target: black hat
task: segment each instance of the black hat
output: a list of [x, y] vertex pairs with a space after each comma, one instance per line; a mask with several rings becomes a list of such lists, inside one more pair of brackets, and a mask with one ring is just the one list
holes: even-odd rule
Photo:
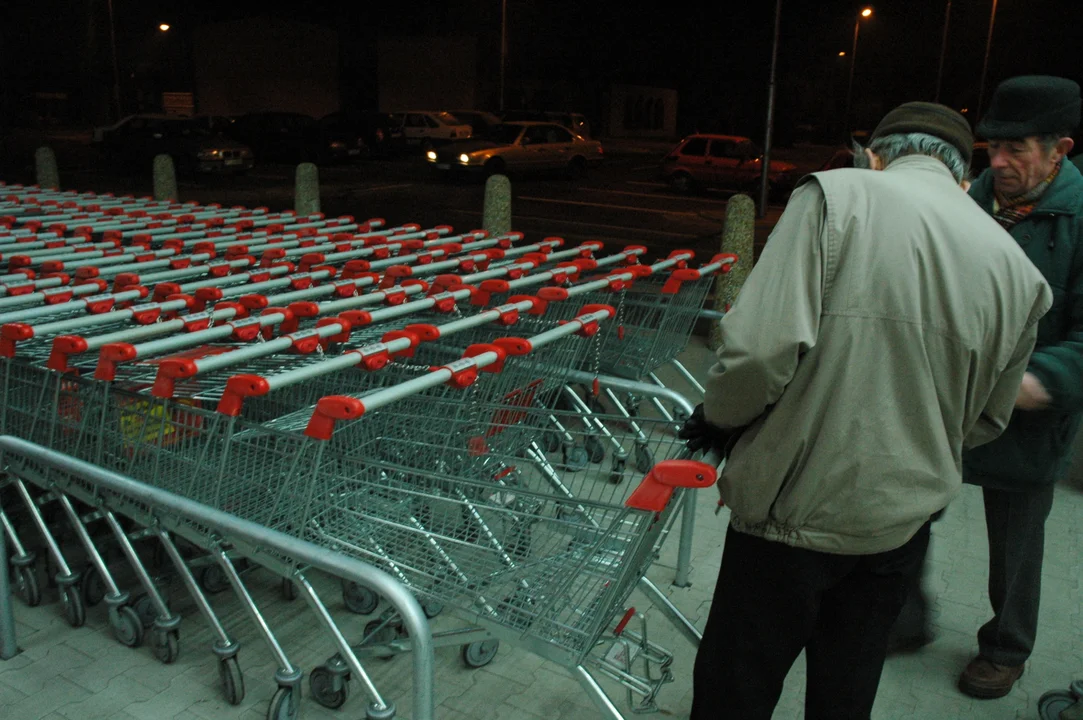
[[1015, 139], [1057, 132], [1074, 131], [1080, 124], [1081, 112], [1080, 86], [1076, 82], [1064, 78], [1049, 76], [1021, 76], [1004, 81], [997, 87], [988, 110], [977, 127], [978, 134], [985, 138], [1002, 139]]
[[915, 133], [924, 133], [939, 138], [956, 148], [969, 166], [973, 150], [973, 136], [969, 123], [961, 114], [946, 106], [931, 102], [913, 101], [899, 106], [888, 113], [877, 126], [870, 139], [870, 143], [881, 137], [894, 134]]

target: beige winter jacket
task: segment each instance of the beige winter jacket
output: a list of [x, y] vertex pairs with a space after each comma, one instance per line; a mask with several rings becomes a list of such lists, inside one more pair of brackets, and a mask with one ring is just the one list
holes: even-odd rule
[[747, 427], [733, 448], [718, 485], [734, 529], [798, 547], [839, 554], [870, 554], [898, 548], [957, 494], [961, 483], [961, 451], [993, 439], [1005, 429], [1036, 337], [1036, 323], [1051, 305], [1051, 290], [1015, 241], [959, 188], [943, 163], [923, 155], [898, 159], [882, 172], [842, 168], [810, 176], [796, 191], [730, 312], [721, 323], [723, 344], [708, 378], [705, 411], [708, 421], [725, 428]]

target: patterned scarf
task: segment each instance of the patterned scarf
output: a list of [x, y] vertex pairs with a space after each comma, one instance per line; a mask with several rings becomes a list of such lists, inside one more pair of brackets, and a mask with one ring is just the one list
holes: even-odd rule
[[993, 216], [1005, 230], [1009, 230], [1019, 222], [1026, 218], [1035, 208], [1041, 198], [1057, 176], [1062, 165], [1058, 163], [1048, 177], [1032, 189], [1016, 196], [1007, 197], [998, 192], [994, 192]]

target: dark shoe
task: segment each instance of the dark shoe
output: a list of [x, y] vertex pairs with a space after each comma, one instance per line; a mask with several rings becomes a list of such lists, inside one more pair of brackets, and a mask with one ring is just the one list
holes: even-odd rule
[[984, 699], [993, 699], [1003, 697], [1009, 694], [1015, 683], [1023, 673], [1025, 665], [1011, 666], [1005, 666], [994, 663], [983, 657], [979, 656], [970, 662], [959, 678], [959, 689], [965, 694], [975, 698]]

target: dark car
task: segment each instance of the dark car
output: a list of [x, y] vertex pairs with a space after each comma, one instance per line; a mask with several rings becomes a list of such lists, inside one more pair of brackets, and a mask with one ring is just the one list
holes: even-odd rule
[[171, 156], [178, 174], [243, 172], [253, 168], [253, 153], [247, 146], [220, 133], [220, 119], [205, 117], [183, 118], [164, 115], [131, 115], [112, 126], [95, 130], [95, 139], [108, 160], [121, 168], [138, 172], [149, 171], [155, 155], [166, 154]]
[[355, 136], [363, 142], [366, 156], [385, 157], [401, 151], [404, 145], [401, 123], [396, 123], [390, 114], [372, 111], [368, 112], [353, 113], [340, 111], [325, 116], [318, 122], [324, 131], [333, 136]]
[[[754, 188], [760, 180], [762, 163], [762, 151], [748, 138], [739, 136], [704, 134], [695, 134], [684, 139], [662, 159], [661, 177], [677, 191], [686, 193], [705, 188], [739, 189]], [[796, 179], [794, 174], [795, 166], [790, 163], [772, 160], [768, 169], [768, 180], [772, 195], [781, 196], [791, 190]]]
[[330, 130], [308, 115], [285, 112], [261, 112], [242, 115], [233, 121], [228, 130], [231, 136], [251, 147], [259, 161], [336, 163], [358, 158], [364, 154], [365, 144], [359, 135], [342, 128]]

